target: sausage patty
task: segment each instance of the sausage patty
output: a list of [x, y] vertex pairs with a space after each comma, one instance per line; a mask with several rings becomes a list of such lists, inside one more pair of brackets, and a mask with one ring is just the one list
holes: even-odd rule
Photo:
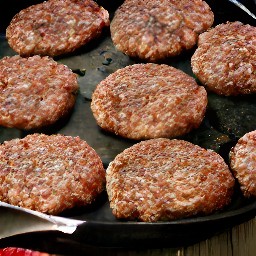
[[137, 57], [152, 62], [158, 61], [169, 57], [178, 55], [184, 50], [192, 48], [197, 43], [198, 34], [206, 30], [213, 24], [214, 16], [210, 8], [207, 3], [201, 0], [183, 0], [177, 1], [171, 0], [126, 0], [117, 10], [110, 25], [112, 40], [117, 49], [132, 57]]
[[161, 137], [176, 137], [190, 132], [193, 128], [197, 128], [203, 120], [207, 104], [207, 95], [205, 90], [202, 86], [198, 86], [194, 79], [182, 71], [168, 65], [148, 63], [149, 64], [134, 64], [118, 70], [110, 75], [98, 84], [92, 96], [91, 108], [99, 126], [108, 131], [123, 137], [133, 139], [145, 139]]
[[256, 27], [249, 25], [245, 25], [240, 22], [227, 22], [227, 23], [219, 25], [204, 33], [199, 36], [198, 47], [192, 57], [191, 61], [193, 73], [197, 76], [201, 83], [208, 87], [208, 89], [218, 94], [227, 96], [232, 95], [247, 94], [256, 93]]
[[193, 216], [205, 215], [210, 214], [222, 208], [230, 203], [233, 192], [234, 183], [234, 179], [228, 167], [220, 155], [211, 150], [207, 150], [186, 141], [173, 139], [173, 140], [160, 138], [144, 141], [136, 144], [120, 153], [110, 164], [106, 171], [107, 191], [113, 213], [117, 218], [123, 219], [136, 220], [136, 219], [147, 222], [153, 222], [161, 220], [171, 220]]
[[24, 58], [17, 55], [12, 57], [5, 57], [0, 60], [0, 125], [8, 127], [13, 127], [21, 129], [34, 129], [53, 124], [58, 120], [68, 114], [74, 105], [78, 88], [77, 76], [65, 65], [59, 64], [49, 57], [44, 57], [36, 56]]
[[67, 209], [77, 206], [84, 206], [90, 204], [105, 187], [105, 172], [101, 160], [95, 151], [84, 141], [77, 137], [64, 136], [59, 134], [50, 136], [42, 134], [29, 135], [22, 139], [14, 139], [3, 143], [0, 147], [0, 201], [49, 214], [55, 215]]
[[9, 44], [20, 56], [43, 55], [56, 56], [72, 52], [85, 44], [100, 34], [105, 26], [109, 26], [109, 15], [107, 11], [91, 0], [49, 0], [36, 5], [34, 5], [22, 10], [14, 16], [6, 30], [6, 36]]
[[244, 196], [249, 197], [253, 196], [256, 197], [256, 130], [247, 133], [242, 137], [238, 141], [236, 145], [234, 146], [230, 152], [230, 166], [233, 172], [239, 183]]

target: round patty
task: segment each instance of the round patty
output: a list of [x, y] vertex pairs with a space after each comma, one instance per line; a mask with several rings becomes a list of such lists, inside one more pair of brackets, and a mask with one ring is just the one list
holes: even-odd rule
[[117, 49], [132, 57], [136, 57], [153, 62], [164, 59], [168, 57], [179, 55], [183, 50], [191, 49], [197, 43], [198, 34], [208, 29], [213, 24], [214, 16], [210, 8], [207, 3], [201, 0], [183, 0], [177, 1], [171, 0], [126, 0], [117, 10], [110, 25], [112, 40]]
[[53, 135], [49, 136], [42, 134], [29, 135], [22, 139], [14, 139], [3, 143], [0, 147], [0, 201], [42, 212], [55, 215], [67, 209], [77, 206], [84, 206], [90, 204], [105, 187], [105, 172], [101, 160], [94, 150], [84, 141], [77, 137], [73, 137], [61, 135]]
[[230, 152], [230, 167], [238, 181], [240, 185], [241, 190], [246, 197], [250, 197], [252, 196], [256, 197], [256, 130], [246, 134], [238, 140], [237, 144], [234, 146]]
[[77, 77], [66, 65], [59, 64], [49, 57], [45, 57], [35, 56], [27, 58], [23, 58], [17, 55], [12, 57], [5, 57], [0, 60], [0, 125], [8, 127], [13, 127], [21, 129], [31, 129], [40, 128], [55, 123], [56, 121], [70, 112], [74, 105], [78, 88]]
[[244, 25], [240, 22], [228, 22], [224, 24], [221, 24], [202, 34], [199, 37], [198, 47], [191, 59], [192, 69], [194, 73], [203, 84], [208, 87], [208, 89], [218, 94], [227, 96], [232, 95], [247, 94], [256, 93], [256, 27], [248, 25]]
[[138, 143], [119, 154], [110, 164], [106, 171], [107, 191], [113, 213], [117, 218], [133, 220], [137, 219], [146, 222], [153, 222], [161, 220], [171, 220], [175, 219], [201, 215], [206, 215], [218, 210], [229, 204], [233, 193], [234, 179], [228, 167], [225, 163], [221, 156], [211, 150], [207, 150], [188, 142], [181, 140], [172, 140], [160, 138], [145, 141]]
[[19, 55], [26, 56], [37, 55], [35, 54], [44, 55], [55, 56], [69, 53], [82, 46], [100, 34], [105, 26], [109, 26], [109, 15], [107, 11], [91, 0], [49, 0], [36, 5], [34, 5], [22, 10], [14, 16], [6, 31], [6, 36], [9, 44]]
[[190, 132], [193, 128], [197, 128], [203, 120], [207, 104], [207, 95], [206, 91], [202, 86], [198, 86], [194, 79], [182, 71], [168, 65], [148, 63], [149, 64], [134, 64], [118, 70], [110, 75], [98, 84], [92, 96], [91, 108], [98, 125], [104, 129], [126, 138], [135, 139], [145, 139], [163, 137], [176, 137]]

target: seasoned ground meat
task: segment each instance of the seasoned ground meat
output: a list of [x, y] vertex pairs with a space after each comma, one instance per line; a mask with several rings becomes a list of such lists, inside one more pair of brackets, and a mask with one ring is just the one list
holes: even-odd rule
[[229, 204], [232, 198], [234, 183], [234, 179], [228, 167], [220, 155], [211, 150], [207, 150], [188, 142], [181, 140], [172, 140], [160, 138], [145, 141], [138, 143], [119, 154], [110, 164], [106, 171], [107, 191], [113, 213], [117, 218], [150, 222], [172, 220], [181, 218], [211, 214]]
[[232, 170], [240, 185], [241, 189], [245, 197], [252, 197], [250, 196], [256, 197], [256, 130], [245, 134], [244, 136], [239, 139], [237, 143], [230, 152], [230, 165]]
[[9, 45], [21, 56], [42, 55], [56, 56], [72, 52], [78, 48], [84, 45], [94, 38], [101, 34], [104, 27], [109, 26], [109, 15], [107, 11], [91, 0], [49, 0], [36, 5], [34, 5], [22, 10], [14, 16], [6, 30], [6, 35]]
[[8, 127], [13, 127], [21, 129], [35, 129], [54, 124], [56, 121], [65, 116], [70, 112], [74, 105], [78, 88], [77, 76], [66, 66], [58, 63], [48, 57], [33, 56], [25, 59], [17, 55], [12, 57], [5, 57], [0, 60], [0, 125]]
[[226, 96], [244, 94], [251, 94], [256, 92], [256, 27], [245, 25], [240, 22], [227, 22], [226, 24], [221, 24], [202, 34], [199, 37], [198, 47], [191, 59], [192, 69], [194, 73], [202, 83], [210, 90], [218, 94]]
[[162, 60], [168, 57], [179, 55], [182, 51], [192, 48], [197, 42], [198, 34], [208, 29], [213, 24], [214, 16], [210, 8], [207, 3], [201, 0], [159, 0], [127, 0], [118, 8], [110, 25], [112, 40], [117, 49], [132, 57], [137, 57], [152, 62]]
[[175, 137], [186, 134], [195, 128], [199, 127], [204, 117], [207, 104], [207, 95], [205, 90], [202, 86], [198, 86], [194, 79], [182, 71], [167, 65], [149, 63], [147, 64], [135, 64], [118, 70], [99, 83], [92, 96], [91, 108], [99, 126], [105, 130], [126, 138], [135, 139], [146, 139], [162, 137]]
[[95, 151], [84, 141], [77, 137], [73, 137], [61, 135], [54, 135], [34, 134], [29, 135], [22, 139], [14, 139], [3, 143], [0, 147], [0, 201], [15, 205], [50, 214], [58, 214], [66, 209], [69, 209], [76, 206], [84, 206], [90, 204], [105, 187], [105, 172], [101, 160]]

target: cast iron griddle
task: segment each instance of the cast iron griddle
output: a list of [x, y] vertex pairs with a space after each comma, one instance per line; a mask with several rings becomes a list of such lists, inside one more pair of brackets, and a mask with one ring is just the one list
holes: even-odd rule
[[[73, 235], [65, 235], [59, 232], [38, 233], [21, 235], [1, 240], [0, 246], [18, 245], [41, 250], [45, 250], [60, 254], [64, 249], [61, 244], [68, 243], [107, 247], [134, 247], [150, 245], [154, 247], [171, 247], [182, 246], [197, 242], [245, 221], [256, 215], [256, 200], [247, 200], [241, 195], [238, 186], [231, 205], [222, 211], [209, 216], [185, 219], [170, 222], [144, 223], [116, 220], [111, 213], [106, 193], [102, 194], [94, 204], [87, 208], [73, 209], [62, 214], [64, 217], [80, 219], [87, 221], [79, 227]], [[108, 75], [118, 69], [134, 63], [139, 63], [139, 60], [131, 59], [115, 49], [110, 38], [109, 29], [105, 29], [101, 37], [70, 55], [54, 59], [68, 66], [78, 75], [80, 89], [74, 110], [68, 118], [44, 130], [26, 132], [15, 129], [0, 127], [0, 142], [14, 138], [21, 138], [30, 133], [39, 132], [48, 134], [59, 133], [72, 136], [78, 136], [88, 142], [100, 156], [106, 168], [117, 154], [138, 141], [129, 140], [104, 132], [98, 127], [90, 109], [91, 95], [96, 85]], [[196, 130], [181, 138], [206, 148], [215, 150], [228, 162], [228, 154], [231, 148], [241, 136], [248, 132], [256, 129], [256, 96], [223, 97], [208, 92], [208, 108], [202, 125]], [[215, 25], [224, 22], [237, 20], [256, 26], [255, 20], [232, 4], [224, 0], [220, 1], [206, 1], [211, 7], [215, 15]], [[9, 9], [1, 9], [0, 22], [0, 58], [17, 54], [9, 47], [5, 37], [5, 29], [13, 15], [23, 8], [42, 1], [13, 1], [8, 1]], [[165, 63], [180, 69], [193, 77], [190, 63], [190, 59], [195, 49], [174, 58], [169, 59]], [[96, 1], [109, 11], [111, 19], [115, 10], [123, 1]], [[244, 1], [248, 8], [255, 6], [253, 1]]]

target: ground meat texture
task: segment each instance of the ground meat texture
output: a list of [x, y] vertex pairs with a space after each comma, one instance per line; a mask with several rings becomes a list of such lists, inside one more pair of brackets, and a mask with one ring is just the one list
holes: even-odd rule
[[205, 85], [210, 90], [218, 94], [227, 96], [234, 95], [256, 93], [256, 27], [249, 25], [245, 25], [240, 22], [227, 22], [227, 23], [219, 25], [204, 33], [199, 36], [198, 47], [192, 57], [191, 62], [193, 72], [197, 76], [201, 83]]
[[109, 15], [107, 11], [91, 0], [49, 0], [36, 5], [34, 5], [22, 10], [14, 16], [6, 30], [6, 36], [9, 44], [20, 56], [43, 55], [56, 56], [72, 52], [90, 41], [94, 38], [101, 34], [104, 27], [109, 26]]
[[120, 153], [110, 164], [106, 171], [107, 191], [113, 213], [117, 218], [150, 222], [163, 221], [202, 215], [207, 215], [221, 209], [230, 203], [232, 197], [234, 186], [234, 179], [228, 167], [220, 155], [211, 150], [207, 150], [182, 140], [160, 138], [144, 141], [136, 144]]
[[77, 137], [73, 137], [61, 135], [54, 135], [35, 134], [29, 135], [22, 139], [14, 139], [3, 143], [0, 147], [0, 201], [53, 215], [58, 214], [66, 209], [72, 208], [76, 206], [84, 206], [90, 204], [105, 187], [105, 172], [101, 160], [95, 151], [84, 141]]
[[237, 143], [230, 152], [230, 167], [238, 181], [240, 185], [241, 190], [245, 197], [256, 197], [256, 130], [245, 134], [244, 136], [239, 139]]
[[210, 8], [207, 3], [201, 0], [171, 0], [126, 0], [117, 10], [110, 25], [112, 40], [117, 49], [132, 57], [136, 57], [147, 61], [154, 62], [165, 59], [165, 58], [178, 55], [183, 51], [191, 48], [197, 43], [198, 34], [208, 29], [213, 24], [214, 16]]
[[20, 247], [7, 247], [3, 248], [0, 248], [0, 255], [3, 256], [51, 256], [51, 254], [45, 253], [40, 251], [27, 249]]
[[203, 86], [198, 86], [194, 79], [182, 71], [167, 65], [149, 63], [147, 64], [134, 64], [118, 70], [110, 75], [98, 84], [92, 96], [91, 108], [98, 125], [103, 129], [123, 137], [137, 140], [164, 137], [175, 137], [186, 134], [195, 128], [199, 127], [204, 117], [207, 104], [207, 93]]
[[13, 127], [26, 130], [39, 128], [53, 124], [58, 120], [66, 115], [70, 112], [74, 105], [78, 88], [77, 76], [66, 66], [58, 63], [49, 57], [44, 57], [36, 56], [24, 58], [17, 55], [12, 57], [5, 57], [0, 60], [0, 125], [8, 127]]

